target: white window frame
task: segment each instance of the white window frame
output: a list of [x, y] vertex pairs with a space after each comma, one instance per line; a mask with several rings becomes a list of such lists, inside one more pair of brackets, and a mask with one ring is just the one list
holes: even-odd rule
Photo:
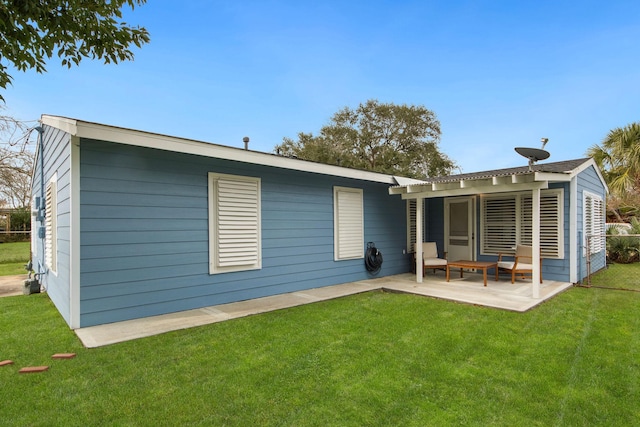
[[591, 255], [605, 250], [604, 237], [596, 237], [591, 239], [587, 248], [587, 240], [588, 236], [602, 236], [606, 233], [605, 214], [605, 208], [603, 198], [596, 194], [588, 191], [583, 191], [583, 245], [585, 249], [582, 256], [586, 256], [588, 250]]
[[210, 172], [208, 176], [209, 204], [209, 273], [213, 274], [262, 269], [261, 242], [261, 178], [216, 173]]
[[57, 242], [58, 238], [57, 221], [57, 173], [55, 173], [49, 181], [46, 187], [45, 196], [45, 254], [45, 264], [50, 271], [55, 275], [57, 274], [58, 266]]
[[[505, 193], [483, 196], [481, 204], [481, 253], [485, 255], [495, 255], [500, 252], [507, 253], [513, 252], [516, 244], [531, 245], [531, 222], [532, 218], [531, 205], [531, 194], [527, 191], [517, 193]], [[564, 259], [564, 188], [541, 190], [540, 235], [540, 241], [542, 257], [553, 259]], [[496, 218], [496, 222], [500, 223], [502, 227], [507, 227], [505, 235], [507, 236], [503, 242], [497, 241], [488, 241], [487, 202], [494, 200], [502, 200], [504, 207], [514, 210], [507, 212], [504, 218]], [[494, 234], [493, 239], [499, 239], [503, 236]], [[550, 205], [549, 209], [545, 210], [546, 205]]]
[[338, 261], [340, 260], [359, 259], [364, 258], [364, 214], [363, 193], [362, 189], [335, 186], [333, 189], [334, 209], [334, 260]]

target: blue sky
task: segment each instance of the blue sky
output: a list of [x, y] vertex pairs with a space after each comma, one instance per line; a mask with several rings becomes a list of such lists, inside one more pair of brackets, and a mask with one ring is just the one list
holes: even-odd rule
[[512, 148], [519, 146], [539, 147], [541, 137], [549, 137], [550, 162], [583, 157], [588, 147], [601, 141], [611, 129], [640, 120], [640, 4], [637, 0], [583, 1], [313, 1], [187, 1], [151, 0], [146, 5], [126, 13], [126, 21], [149, 29], [152, 42], [135, 52], [135, 61], [111, 66], [88, 60], [69, 70], [52, 58], [46, 74], [12, 71], [13, 85], [3, 92], [7, 109], [3, 112], [24, 120], [34, 120], [44, 113], [241, 147], [243, 135], [251, 138], [251, 149], [269, 152], [286, 137], [295, 138], [298, 132], [318, 132], [336, 111], [373, 99], [400, 104], [424, 105], [435, 112], [442, 125], [441, 150], [458, 163], [463, 173], [527, 164]]

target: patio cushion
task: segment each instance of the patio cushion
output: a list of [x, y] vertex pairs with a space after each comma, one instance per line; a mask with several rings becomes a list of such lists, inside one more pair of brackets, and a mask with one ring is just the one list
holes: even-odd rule
[[[497, 263], [498, 267], [498, 268], [502, 268], [506, 269], [511, 270], [514, 268], [514, 264], [516, 264], [512, 261], [502, 261]], [[524, 263], [519, 262], [517, 265], [516, 270], [532, 270], [533, 268], [532, 264]]]
[[531, 270], [533, 269], [533, 265], [531, 264], [523, 263], [519, 262], [516, 267], [516, 271], [523, 270]]
[[512, 269], [513, 269], [515, 263], [512, 261], [502, 261], [497, 263], [498, 268], [502, 268], [511, 270]]
[[424, 265], [425, 267], [436, 266], [446, 266], [447, 264], [447, 260], [436, 258], [425, 258], [424, 261]]

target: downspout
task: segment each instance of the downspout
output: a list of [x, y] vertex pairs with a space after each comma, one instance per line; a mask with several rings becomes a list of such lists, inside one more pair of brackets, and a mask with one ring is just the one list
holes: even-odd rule
[[45, 254], [45, 221], [46, 215], [44, 181], [45, 180], [44, 173], [44, 158], [43, 129], [40, 125], [34, 128], [38, 133], [37, 147], [39, 152], [40, 168], [40, 202], [38, 208], [37, 220], [40, 224], [38, 231], [38, 236], [41, 241], [41, 257], [38, 263], [38, 269], [36, 273], [36, 279], [45, 274], [46, 270], [44, 266]]

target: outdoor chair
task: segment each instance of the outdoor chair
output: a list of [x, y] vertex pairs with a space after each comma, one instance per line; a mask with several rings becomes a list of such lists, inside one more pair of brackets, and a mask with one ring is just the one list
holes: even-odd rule
[[[444, 258], [439, 258], [438, 255], [437, 246], [436, 242], [423, 242], [422, 245], [423, 264], [424, 272], [428, 269], [433, 269], [434, 273], [436, 269], [446, 269], [447, 263], [446, 257], [446, 253], [444, 253]], [[414, 261], [413, 265], [415, 269], [415, 255], [417, 252], [417, 243], [414, 247]]]
[[[503, 254], [499, 253], [497, 264], [499, 272], [504, 271], [511, 274], [511, 284], [515, 283], [516, 275], [520, 275], [520, 277], [524, 279], [526, 275], [533, 277], [532, 252], [532, 246], [517, 245], [515, 254], [512, 261], [508, 260], [503, 260]], [[540, 274], [540, 283], [542, 283], [542, 271]], [[540, 267], [542, 270], [542, 257], [540, 260]], [[511, 257], [511, 254], [504, 254], [506, 256]]]

